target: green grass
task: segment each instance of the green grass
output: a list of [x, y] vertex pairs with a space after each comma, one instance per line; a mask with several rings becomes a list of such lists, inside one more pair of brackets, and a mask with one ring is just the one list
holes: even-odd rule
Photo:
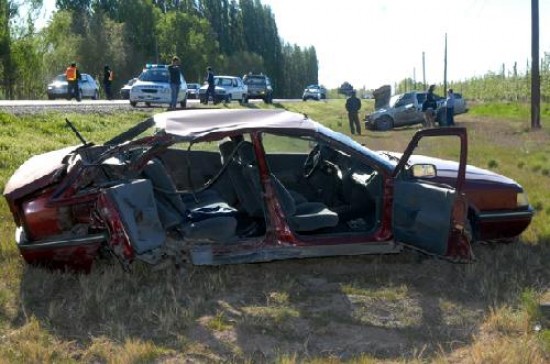
[[[494, 118], [503, 118], [509, 121], [530, 121], [531, 116], [531, 111], [530, 104], [524, 103], [517, 103], [509, 102], [503, 103], [488, 102], [484, 103], [476, 103], [469, 112], [473, 116], [478, 116]], [[540, 113], [541, 115], [541, 120], [546, 120], [550, 119], [550, 104], [545, 103], [541, 103]]]
[[[538, 320], [544, 321], [537, 303], [550, 297], [550, 197], [548, 193], [550, 137], [545, 127], [550, 121], [546, 113], [542, 120], [543, 129], [536, 132], [529, 131], [529, 121], [518, 111], [495, 106], [490, 113], [485, 106], [475, 105], [469, 114], [457, 116], [458, 125], [467, 127], [469, 138], [469, 163], [507, 175], [521, 183], [538, 211], [532, 224], [516, 243], [501, 245], [490, 244], [474, 246], [477, 262], [466, 265], [452, 264], [434, 259], [420, 260], [412, 252], [394, 256], [371, 256], [297, 260], [258, 264], [215, 267], [189, 267], [183, 270], [171, 266], [157, 272], [144, 264], [133, 264], [131, 272], [124, 272], [115, 261], [100, 260], [88, 276], [51, 271], [24, 266], [13, 241], [14, 224], [4, 199], [0, 206], [0, 363], [84, 362], [135, 363], [193, 361], [197, 362], [360, 363], [418, 363], [433, 362], [488, 363], [517, 362], [544, 363], [550, 360], [550, 331], [547, 325], [538, 333], [532, 330]], [[64, 114], [51, 113], [20, 117], [0, 113], [0, 188], [20, 164], [34, 154], [78, 143], [76, 137], [64, 124]], [[110, 115], [67, 115], [88, 140], [100, 143], [147, 117], [148, 113], [133, 112]], [[263, 108], [282, 107], [305, 114], [338, 131], [349, 133], [342, 100], [277, 105], [251, 104]], [[417, 127], [385, 132], [366, 132], [356, 140], [374, 149], [403, 150]], [[425, 146], [426, 153], [456, 157], [456, 147], [445, 142]], [[372, 106], [364, 102], [365, 112]]]

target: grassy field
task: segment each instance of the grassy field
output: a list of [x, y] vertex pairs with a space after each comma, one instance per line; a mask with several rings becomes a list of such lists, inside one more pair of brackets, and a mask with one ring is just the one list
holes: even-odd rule
[[[0, 203], [0, 363], [88, 362], [93, 363], [207, 362], [350, 363], [406, 362], [465, 363], [544, 363], [550, 361], [550, 319], [540, 315], [539, 302], [550, 302], [550, 196], [547, 191], [550, 180], [550, 143], [548, 107], [543, 108], [542, 131], [529, 131], [528, 106], [485, 104], [474, 106], [469, 114], [457, 116], [457, 125], [467, 127], [469, 138], [469, 163], [496, 171], [515, 179], [524, 186], [537, 213], [532, 224], [517, 242], [505, 245], [479, 244], [474, 247], [477, 260], [473, 264], [459, 265], [433, 259], [419, 259], [413, 252], [396, 256], [372, 256], [313, 259], [233, 266], [154, 270], [143, 264], [134, 264], [131, 272], [124, 272], [114, 261], [100, 260], [88, 276], [49, 271], [25, 266], [13, 242], [14, 225], [4, 199]], [[73, 133], [64, 126], [64, 117], [69, 117], [88, 140], [99, 143], [150, 115], [154, 109], [120, 114], [63, 115], [54, 113], [20, 117], [0, 113], [0, 189], [4, 188], [7, 179], [22, 162], [33, 154], [79, 143]], [[301, 112], [336, 130], [349, 133], [342, 99], [325, 102], [304, 102], [270, 106]], [[357, 140], [373, 149], [403, 150], [417, 128], [410, 127], [388, 132], [366, 132]], [[431, 153], [453, 156], [453, 149], [439, 143]], [[373, 105], [363, 103], [367, 111]]]

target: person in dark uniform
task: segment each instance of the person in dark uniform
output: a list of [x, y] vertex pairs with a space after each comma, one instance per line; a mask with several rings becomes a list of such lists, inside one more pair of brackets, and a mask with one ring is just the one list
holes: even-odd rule
[[437, 108], [437, 103], [434, 95], [435, 85], [430, 85], [427, 92], [426, 99], [422, 105], [422, 110], [424, 113], [424, 128], [433, 128], [435, 125], [436, 116]]
[[170, 80], [171, 94], [171, 100], [170, 105], [168, 110], [176, 110], [177, 100], [181, 85], [181, 80], [183, 74], [180, 67], [180, 61], [179, 57], [175, 56], [172, 59], [172, 64], [168, 66]]
[[351, 134], [356, 134], [361, 135], [361, 128], [359, 119], [358, 112], [361, 108], [361, 100], [356, 97], [356, 91], [352, 89], [350, 97], [346, 101], [345, 107], [348, 113], [349, 124], [350, 126]]
[[108, 65], [104, 65], [103, 81], [103, 85], [104, 87], [107, 100], [111, 100], [113, 99], [112, 94], [112, 82], [114, 77], [114, 73], [113, 72]]
[[212, 70], [212, 67], [208, 66], [207, 68], [206, 81], [208, 85], [208, 87], [206, 91], [204, 103], [207, 104], [211, 96], [212, 98], [215, 103], [215, 91], [214, 78], [214, 74]]

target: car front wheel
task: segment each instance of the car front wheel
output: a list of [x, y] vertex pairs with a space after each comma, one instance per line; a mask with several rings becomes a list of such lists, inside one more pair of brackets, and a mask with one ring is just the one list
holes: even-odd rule
[[376, 120], [375, 125], [377, 130], [384, 131], [389, 130], [393, 128], [393, 120], [389, 117], [387, 116], [383, 116]]

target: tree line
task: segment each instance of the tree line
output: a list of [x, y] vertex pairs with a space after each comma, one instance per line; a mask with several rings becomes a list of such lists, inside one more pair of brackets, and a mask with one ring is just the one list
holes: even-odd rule
[[[46, 26], [37, 30], [34, 24], [42, 7], [42, 0], [0, 0], [0, 91], [5, 99], [44, 98], [46, 84], [56, 75], [63, 72], [70, 62], [77, 62], [81, 71], [100, 78], [103, 67], [108, 64], [115, 73], [115, 90], [131, 78], [138, 76], [146, 63], [168, 63], [173, 55], [179, 55], [187, 82], [203, 83], [207, 66], [212, 66], [217, 74], [242, 75], [250, 72], [267, 74], [272, 80], [275, 97], [299, 98], [306, 84], [318, 83], [318, 61], [315, 48], [286, 43], [279, 36], [275, 19], [270, 7], [262, 4], [260, 0], [56, 0], [56, 10]], [[27, 11], [25, 20], [20, 17], [24, 5]]]

